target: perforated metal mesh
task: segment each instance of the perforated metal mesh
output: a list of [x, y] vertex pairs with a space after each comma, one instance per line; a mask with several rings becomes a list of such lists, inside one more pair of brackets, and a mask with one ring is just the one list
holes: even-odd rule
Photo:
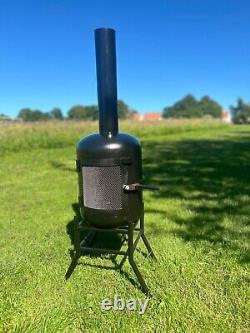
[[121, 171], [119, 166], [97, 167], [86, 167], [82, 167], [83, 177], [84, 201], [84, 206], [95, 209], [114, 210], [122, 208], [122, 188]]

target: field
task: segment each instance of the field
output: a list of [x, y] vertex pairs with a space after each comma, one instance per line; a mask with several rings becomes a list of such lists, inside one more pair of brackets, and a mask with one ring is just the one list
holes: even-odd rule
[[[97, 130], [97, 123], [80, 123], [8, 124], [0, 123], [0, 245], [0, 332], [143, 332], [147, 333], [158, 332], [249, 332], [249, 254], [247, 247], [249, 239], [250, 192], [250, 126], [236, 126], [213, 122], [170, 122], [139, 124], [120, 123], [122, 130], [136, 135], [142, 142], [145, 182], [158, 184], [161, 189], [158, 193], [145, 192], [146, 232], [158, 259], [156, 264], [138, 252], [136, 259], [153, 295], [145, 313], [118, 311], [101, 312], [100, 303], [105, 298], [113, 299], [115, 294], [125, 299], [146, 299], [138, 288], [135, 277], [128, 263], [124, 264], [123, 273], [109, 268], [113, 265], [108, 256], [96, 257], [82, 257], [71, 278], [66, 283], [64, 276], [70, 261], [72, 218], [74, 214], [72, 207], [77, 201], [77, 180], [75, 171], [75, 144], [82, 136]], [[144, 250], [142, 242], [139, 247]]]

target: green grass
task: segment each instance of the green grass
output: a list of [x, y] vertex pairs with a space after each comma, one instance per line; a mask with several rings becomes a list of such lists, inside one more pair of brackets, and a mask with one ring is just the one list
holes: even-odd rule
[[73, 215], [72, 206], [77, 200], [77, 179], [74, 171], [75, 143], [84, 135], [96, 129], [96, 123], [80, 123], [24, 125], [0, 125], [0, 204], [0, 331], [9, 332], [179, 332], [249, 332], [249, 255], [247, 247], [249, 239], [250, 189], [250, 126], [229, 126], [218, 123], [186, 122], [164, 122], [157, 124], [130, 124], [125, 122], [121, 124], [123, 130], [135, 133], [141, 140], [143, 149], [145, 181], [149, 183], [158, 183], [162, 189], [157, 193], [145, 193], [146, 231], [158, 260], [155, 264], [137, 252], [136, 259], [153, 295], [145, 314], [108, 311], [101, 312], [100, 303], [103, 298], [113, 298], [115, 294], [127, 299], [132, 297], [143, 299], [143, 295], [137, 287], [133, 272], [126, 262], [123, 275], [119, 271], [90, 267], [94, 265], [112, 266], [112, 262], [106, 257], [82, 257], [71, 278], [65, 283], [64, 275], [70, 262], [69, 251], [72, 247], [69, 231]]

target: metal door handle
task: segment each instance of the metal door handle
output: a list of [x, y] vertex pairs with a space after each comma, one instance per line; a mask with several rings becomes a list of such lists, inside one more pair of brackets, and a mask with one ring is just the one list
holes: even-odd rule
[[135, 191], [139, 189], [155, 190], [159, 190], [159, 188], [153, 185], [149, 185], [137, 183], [133, 183], [135, 184], [129, 184], [123, 185], [123, 188], [124, 190], [129, 192], [130, 191]]

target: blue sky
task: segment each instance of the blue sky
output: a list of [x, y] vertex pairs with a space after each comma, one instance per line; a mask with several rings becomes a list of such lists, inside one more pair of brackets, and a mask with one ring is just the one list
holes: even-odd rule
[[161, 111], [164, 106], [170, 105], [188, 93], [192, 93], [198, 98], [206, 94], [217, 100], [227, 109], [240, 96], [250, 102], [250, 1], [240, 0], [107, 0], [35, 0], [0, 0], [0, 113], [15, 116], [22, 107], [37, 108], [47, 112], [54, 107], [61, 107], [65, 114], [72, 105], [97, 103], [93, 30], [98, 27], [112, 27], [117, 31], [118, 96], [139, 112]]

